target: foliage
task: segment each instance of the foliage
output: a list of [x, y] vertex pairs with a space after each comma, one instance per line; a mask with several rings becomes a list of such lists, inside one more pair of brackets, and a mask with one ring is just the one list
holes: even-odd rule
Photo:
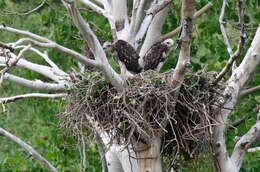
[[[77, 149], [75, 137], [71, 136], [69, 137], [64, 135], [64, 129], [59, 128], [58, 122], [59, 120], [58, 112], [62, 103], [62, 101], [29, 99], [8, 105], [8, 112], [0, 115], [0, 126], [6, 129], [29, 143], [54, 165], [60, 171], [78, 171], [80, 162], [80, 157]], [[9, 14], [7, 16], [7, 11], [25, 12], [35, 7], [41, 3], [40, 1], [28, 0], [0, 0], [0, 22], [4, 23], [8, 26], [30, 31], [46, 37], [60, 44], [77, 51], [81, 53], [82, 39], [77, 29], [73, 25], [60, 1], [50, 1], [37, 11], [29, 15], [23, 16]], [[191, 70], [195, 72], [202, 69], [206, 66], [209, 71], [220, 71], [227, 61], [229, 57], [220, 32], [218, 21], [218, 17], [221, 5], [221, 1], [212, 1], [215, 5], [202, 16], [195, 21], [192, 43], [191, 54]], [[24, 150], [13, 143], [5, 139], [1, 138], [0, 143], [0, 167], [1, 171], [46, 171], [37, 161], [31, 158], [26, 158], [27, 154]], [[245, 114], [249, 114], [244, 123], [234, 130], [227, 131], [226, 141], [230, 154], [234, 144], [233, 138], [237, 135], [240, 136], [244, 134], [256, 120], [256, 113], [251, 112], [260, 102], [260, 92], [257, 92], [242, 98], [237, 105], [231, 118], [230, 123], [234, 121], [237, 117], [242, 118]], [[251, 23], [247, 27], [248, 40], [245, 48], [236, 63], [241, 62], [251, 42], [255, 30], [255, 26], [259, 25], [260, 15], [260, 2], [256, 0], [245, 1], [246, 23]], [[108, 23], [101, 17], [95, 14], [89, 9], [84, 8], [81, 12], [87, 21], [91, 21], [90, 25], [97, 35], [111, 41], [112, 37], [110, 32]], [[233, 25], [237, 21], [236, 6], [236, 1], [229, 1], [225, 16], [226, 25], [231, 41], [232, 48], [235, 49], [239, 33]], [[177, 27], [180, 23], [180, 0], [174, 0], [169, 15], [162, 32], [166, 33]], [[100, 171], [100, 164], [97, 150], [92, 141], [87, 144], [87, 167], [86, 171]], [[48, 49], [48, 54], [63, 70], [68, 71], [73, 67], [77, 70], [77, 63], [71, 59], [58, 52]], [[260, 168], [260, 152], [248, 153], [242, 166], [241, 171], [248, 171], [257, 172]], [[33, 91], [8, 83], [4, 83], [3, 87], [9, 90], [0, 88], [0, 96], [3, 97]], [[15, 69], [10, 72], [15, 73], [30, 79], [38, 78], [45, 80], [41, 76], [30, 71], [22, 69]], [[170, 68], [174, 67], [177, 61], [178, 52], [175, 49], [161, 71], [165, 71]], [[4, 32], [0, 32], [0, 38], [2, 42], [8, 42], [17, 40], [20, 36]], [[249, 85], [252, 86], [260, 85], [260, 67], [258, 66], [256, 70], [255, 75]], [[210, 162], [203, 161], [199, 165], [193, 164], [194, 169], [198, 165], [197, 171], [207, 171]], [[26, 58], [34, 62], [44, 64], [43, 59], [35, 58], [35, 54], [30, 52], [26, 54]], [[205, 0], [196, 0], [196, 11], [201, 8], [209, 1]], [[191, 171], [180, 162], [176, 166], [183, 166], [183, 171]], [[252, 146], [260, 146], [259, 141]], [[79, 2], [79, 7], [83, 7]], [[109, 60], [114, 64], [112, 59]]]

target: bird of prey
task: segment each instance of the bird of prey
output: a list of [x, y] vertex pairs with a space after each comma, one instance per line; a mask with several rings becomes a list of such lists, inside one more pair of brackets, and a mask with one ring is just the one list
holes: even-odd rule
[[132, 46], [132, 45], [127, 42], [123, 40], [119, 40], [114, 44], [115, 52], [116, 50], [118, 60], [119, 60], [125, 65], [127, 70], [135, 74], [140, 73], [142, 70], [138, 62], [139, 58], [140, 58], [136, 51]]
[[170, 51], [173, 45], [173, 40], [171, 39], [167, 39], [165, 40], [157, 43], [152, 46], [146, 53], [143, 58], [143, 71], [151, 70], [155, 70], [159, 72], [160, 69], [164, 63], [167, 58]]
[[129, 77], [132, 77], [134, 73], [135, 74], [139, 73], [143, 70], [142, 69], [138, 62], [139, 58], [140, 58], [133, 46], [127, 42], [123, 40], [119, 40], [112, 44], [107, 44], [103, 46], [106, 50], [111, 49], [108, 51], [111, 51], [115, 60], [119, 65], [121, 70], [121, 74], [125, 79]]

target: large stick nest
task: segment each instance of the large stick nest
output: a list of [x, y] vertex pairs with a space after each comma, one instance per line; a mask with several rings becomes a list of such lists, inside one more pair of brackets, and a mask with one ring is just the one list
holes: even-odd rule
[[[134, 145], [138, 142], [143, 144], [149, 146], [151, 139], [159, 135], [163, 135], [163, 140], [162, 151], [167, 154], [171, 154], [177, 150], [190, 156], [197, 152], [195, 148], [205, 146], [211, 141], [212, 127], [215, 123], [214, 119], [217, 112], [222, 106], [217, 103], [221, 93], [221, 85], [211, 85], [210, 83], [214, 77], [212, 73], [203, 72], [199, 72], [195, 74], [189, 73], [185, 78], [180, 88], [176, 88], [169, 80], [173, 71], [161, 74], [151, 71], [136, 75], [134, 78], [127, 80], [126, 92], [118, 93], [112, 85], [108, 83], [100, 73], [94, 72], [89, 73], [79, 76], [80, 79], [75, 81], [75, 87], [69, 90], [68, 103], [63, 114], [63, 126], [68, 127], [76, 133], [83, 133], [87, 135], [93, 133], [93, 125], [86, 119], [86, 114], [96, 121], [101, 129], [108, 132], [112, 140], [116, 139], [119, 142], [126, 145], [130, 143]], [[176, 92], [180, 89], [179, 94], [176, 99]]]

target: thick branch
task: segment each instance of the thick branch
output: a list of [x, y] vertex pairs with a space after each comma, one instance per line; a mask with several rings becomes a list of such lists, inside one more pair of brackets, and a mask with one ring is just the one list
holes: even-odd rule
[[249, 152], [255, 152], [260, 151], [260, 147], [256, 147], [254, 148], [250, 148], [246, 151]]
[[57, 94], [49, 94], [35, 93], [32, 93], [28, 94], [18, 95], [10, 97], [0, 98], [0, 103], [4, 103], [5, 105], [5, 103], [14, 102], [21, 99], [28, 98], [53, 98], [51, 99], [55, 98], [59, 98], [64, 97], [68, 94], [63, 93]]
[[[235, 163], [238, 168], [240, 168], [246, 152], [254, 142], [258, 140], [260, 137], [260, 121], [259, 121], [254, 125], [253, 125], [249, 131], [244, 135], [240, 138], [240, 139], [235, 145], [234, 150], [231, 156], [231, 160]], [[259, 114], [260, 116], [260, 112], [259, 110]]]
[[190, 46], [192, 33], [193, 25], [193, 20], [194, 4], [194, 0], [185, 0], [183, 1], [182, 2], [182, 30], [178, 39], [178, 47], [180, 47], [180, 52], [177, 64], [173, 75], [173, 79], [176, 85], [176, 86], [181, 84], [184, 78], [185, 71], [186, 67], [190, 64]]
[[53, 172], [57, 172], [56, 168], [54, 167], [43, 157], [35, 150], [29, 145], [27, 144], [19, 138], [8, 132], [2, 128], [0, 126], [0, 135], [2, 135], [11, 140], [15, 142], [21, 146], [25, 149], [34, 157], [38, 160], [40, 161], [40, 163], [50, 171]]
[[113, 85], [117, 88], [117, 90], [121, 91], [124, 89], [123, 85], [123, 81], [119, 75], [114, 71], [108, 62], [106, 55], [102, 47], [97, 38], [90, 28], [88, 23], [85, 22], [79, 12], [74, 1], [73, 0], [70, 4], [64, 3], [68, 10], [74, 23], [81, 33], [83, 37], [84, 41], [86, 41], [88, 44], [96, 59], [95, 61], [99, 63], [98, 68], [103, 71], [106, 77], [110, 82]]
[[[140, 64], [142, 67], [143, 63], [143, 57], [145, 54], [151, 47], [153, 45], [156, 43], [161, 41], [161, 33], [162, 27], [166, 19], [168, 12], [169, 8], [167, 7], [165, 7], [165, 8], [156, 14], [152, 20], [151, 24], [150, 24], [146, 34], [145, 40], [142, 46], [139, 54], [141, 58], [140, 59]], [[138, 38], [139, 35], [135, 35], [138, 37], [134, 38], [137, 40], [141, 38], [140, 37]], [[142, 29], [144, 28], [140, 28], [140, 30]], [[145, 35], [145, 32], [144, 33]]]
[[63, 83], [58, 84], [48, 83], [43, 82], [39, 80], [37, 80], [33, 81], [22, 78], [11, 74], [5, 73], [4, 78], [5, 79], [16, 84], [24, 86], [28, 88], [30, 88], [40, 90], [57, 91], [65, 91], [66, 87], [67, 86]]
[[96, 132], [95, 134], [95, 140], [98, 148], [99, 154], [101, 159], [103, 172], [108, 172], [107, 161], [105, 155], [105, 151], [103, 145], [102, 139], [100, 137]]
[[[131, 17], [135, 17], [132, 20], [130, 27], [130, 32], [131, 36], [129, 37], [134, 38], [139, 30], [140, 30], [141, 26], [142, 23], [144, 18], [146, 15], [145, 11], [149, 8], [151, 4], [154, 0], [134, 0], [137, 1], [135, 5], [136, 5], [135, 7], [137, 8], [135, 12], [136, 14]], [[135, 8], [132, 9], [135, 10]]]
[[9, 49], [12, 53], [14, 50], [14, 48], [5, 44], [1, 42], [0, 43], [0, 47], [4, 49]]
[[227, 83], [226, 89], [223, 93], [225, 97], [231, 97], [226, 102], [221, 96], [219, 102], [225, 104], [225, 108], [222, 109], [220, 113], [216, 116], [216, 120], [221, 124], [217, 125], [214, 129], [214, 134], [213, 134], [215, 150], [216, 158], [220, 167], [224, 171], [230, 171], [228, 170], [238, 171], [239, 169], [228, 156], [224, 136], [227, 120], [230, 113], [232, 108], [233, 108], [237, 101], [240, 91], [244, 86], [247, 82], [249, 78], [252, 74], [255, 68], [258, 64], [260, 60], [260, 25], [257, 30], [254, 38], [249, 49], [248, 49], [247, 53], [239, 67], [235, 69]]
[[[67, 81], [68, 83], [70, 79], [68, 74], [64, 72], [58, 68], [52, 68], [48, 66], [37, 64], [30, 62], [24, 59], [20, 59], [16, 65], [16, 66], [20, 67], [25, 68], [38, 73], [53, 80], [57, 82], [62, 82]], [[6, 65], [5, 62], [5, 58], [1, 56], [0, 57], [0, 64], [2, 64]], [[13, 59], [9, 60], [12, 61]]]
[[[166, 1], [162, 0], [157, 3], [152, 3], [150, 8], [148, 9], [147, 14], [142, 23], [140, 27], [140, 28], [135, 36], [135, 46], [137, 47], [138, 43], [139, 45], [141, 41], [145, 35], [146, 33], [146, 39], [142, 47], [140, 52], [140, 56], [143, 57], [143, 56], [150, 47], [154, 44], [160, 41], [161, 41], [161, 33], [162, 27], [166, 19], [169, 8], [168, 9], [169, 5], [168, 3], [163, 4]], [[141, 66], [142, 64], [142, 59], [141, 61]]]
[[[193, 20], [194, 20], [200, 16], [214, 5], [210, 2], [208, 4], [198, 11], [193, 15]], [[162, 40], [163, 40], [173, 37], [173, 36], [178, 34], [180, 32], [181, 28], [181, 26], [178, 27], [172, 31], [164, 35], [163, 34]]]

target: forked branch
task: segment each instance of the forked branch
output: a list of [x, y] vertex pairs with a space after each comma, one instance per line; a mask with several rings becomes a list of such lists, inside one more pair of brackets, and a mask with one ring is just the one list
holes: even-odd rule
[[83, 37], [83, 40], [87, 42], [89, 46], [95, 57], [95, 58], [94, 62], [97, 63], [96, 67], [104, 72], [105, 76], [110, 82], [111, 84], [117, 88], [117, 90], [122, 91], [124, 90], [122, 78], [114, 71], [108, 62], [106, 55], [103, 49], [96, 36], [90, 28], [88, 23], [85, 22], [76, 6], [75, 2], [72, 0], [71, 1], [65, 0], [67, 1], [63, 1], [65, 6], [67, 9], [74, 23], [81, 33]]
[[244, 11], [242, 7], [242, 4], [243, 0], [237, 0], [238, 2], [238, 14], [239, 22], [238, 24], [240, 28], [240, 38], [239, 42], [237, 46], [237, 51], [236, 49], [235, 53], [233, 52], [230, 44], [228, 38], [227, 34], [225, 30], [224, 23], [223, 19], [225, 11], [225, 7], [227, 3], [226, 0], [223, 0], [223, 5], [221, 11], [220, 17], [219, 19], [220, 27], [223, 37], [224, 42], [227, 48], [228, 54], [229, 52], [230, 57], [227, 63], [220, 73], [218, 74], [216, 78], [213, 82], [213, 84], [215, 84], [221, 80], [228, 71], [229, 71], [237, 57], [241, 54], [243, 48], [246, 40], [246, 36], [244, 30], [245, 32], [244, 25], [245, 27], [244, 18]]

